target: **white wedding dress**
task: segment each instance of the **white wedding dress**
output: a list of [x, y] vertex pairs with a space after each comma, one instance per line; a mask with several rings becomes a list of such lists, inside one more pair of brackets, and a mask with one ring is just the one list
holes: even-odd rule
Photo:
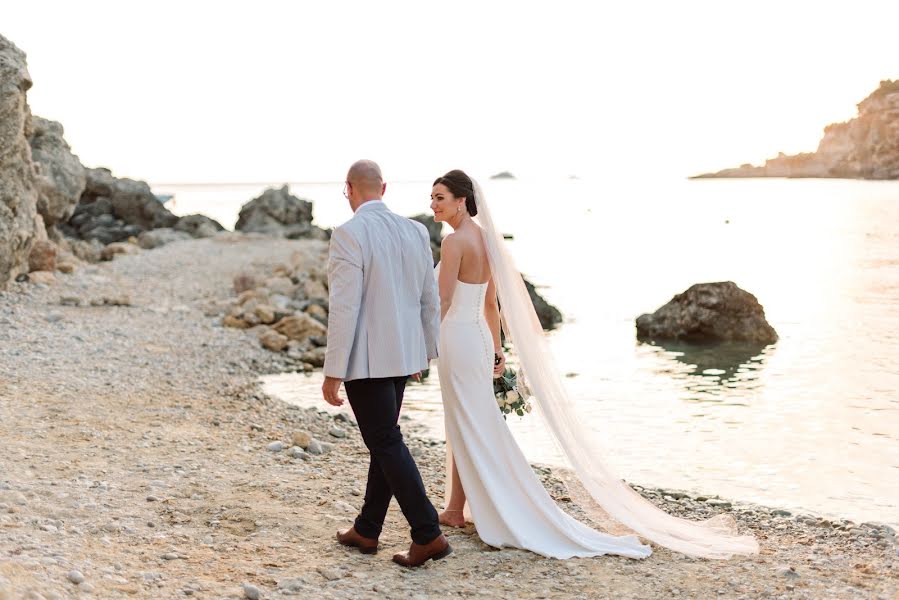
[[[521, 276], [494, 221], [490, 205], [477, 181], [472, 181], [478, 213], [473, 219], [481, 228], [501, 310], [503, 331], [519, 361], [519, 380], [526, 376], [533, 412], [529, 414], [547, 432], [560, 451], [563, 464], [556, 472], [587, 516], [605, 530], [636, 535], [614, 536], [590, 528], [564, 513], [543, 488], [511, 434], [497, 406], [492, 387], [493, 342], [483, 311], [488, 284], [457, 283], [451, 307], [442, 322], [438, 364], [445, 410], [448, 462], [454, 455], [467, 499], [466, 516], [472, 518], [483, 541], [495, 547], [512, 546], [559, 558], [615, 554], [642, 559], [650, 554], [650, 547], [641, 543], [637, 536], [686, 555], [718, 559], [760, 552], [754, 536], [739, 533], [734, 517], [724, 513], [702, 521], [687, 520], [664, 512], [629, 487], [603, 457], [600, 433], [586, 429], [566, 389]], [[451, 485], [450, 468], [446, 480]]]
[[[506, 424], [496, 403], [492, 384], [493, 342], [484, 314], [484, 304], [488, 284], [469, 284], [459, 281], [456, 287], [451, 307], [441, 323], [438, 368], [444, 406], [448, 459], [455, 459], [467, 500], [466, 512], [472, 519], [482, 540], [491, 546], [523, 548], [548, 557], [563, 559], [614, 554], [634, 558], [645, 558], [651, 554], [650, 547], [641, 543], [636, 535], [614, 536], [596, 531], [576, 520], [560, 509], [539, 481]], [[447, 482], [451, 486], [451, 463]]]

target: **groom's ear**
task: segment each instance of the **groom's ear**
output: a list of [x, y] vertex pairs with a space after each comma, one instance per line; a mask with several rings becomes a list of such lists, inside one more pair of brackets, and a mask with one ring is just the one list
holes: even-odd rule
[[386, 192], [387, 184], [388, 183], [384, 182], [382, 184], [382, 197]]

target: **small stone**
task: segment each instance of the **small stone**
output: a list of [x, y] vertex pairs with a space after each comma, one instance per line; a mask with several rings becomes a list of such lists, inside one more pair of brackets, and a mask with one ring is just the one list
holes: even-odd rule
[[52, 311], [46, 315], [45, 320], [50, 323], [60, 322], [64, 318], [62, 314], [56, 311]]
[[799, 578], [799, 574], [795, 571], [794, 567], [790, 566], [791, 567], [782, 567], [778, 569], [778, 574], [789, 579]]
[[295, 431], [292, 435], [292, 442], [294, 446], [297, 446], [307, 451], [312, 440], [311, 434], [305, 431]]
[[284, 443], [280, 441], [275, 441], [267, 445], [267, 450], [274, 452], [281, 452], [285, 447]]
[[28, 277], [29, 281], [35, 284], [42, 284], [49, 285], [53, 284], [57, 280], [53, 272], [47, 271], [34, 271], [30, 273], [29, 272]]
[[163, 560], [176, 560], [180, 558], [179, 554], [173, 552], [169, 552], [162, 555]]
[[331, 569], [323, 567], [318, 567], [317, 572], [323, 576], [326, 580], [331, 581], [335, 581], [341, 579], [342, 577], [341, 573], [336, 569]]
[[290, 457], [300, 459], [305, 458], [306, 453], [303, 449], [298, 446], [294, 446], [289, 449], [288, 454]]
[[791, 511], [781, 509], [777, 509], [772, 511], [772, 515], [777, 516], [784, 517], [788, 517], [792, 515]]
[[94, 590], [94, 586], [89, 583], [85, 581], [79, 584], [78, 585], [79, 591], [83, 592], [84, 593], [92, 593]]
[[330, 435], [336, 438], [344, 438], [346, 437], [346, 433], [341, 429], [337, 427], [332, 427], [329, 431]]
[[255, 586], [249, 583], [243, 583], [243, 591], [246, 598], [250, 600], [258, 600], [261, 598], [259, 589]]
[[312, 439], [309, 443], [306, 451], [314, 455], [321, 455], [324, 451], [322, 445], [318, 440]]
[[81, 298], [76, 296], [61, 296], [59, 302], [62, 306], [80, 306], [83, 302]]
[[328, 453], [333, 450], [334, 446], [333, 444], [325, 442], [321, 442], [320, 445], [321, 445], [322, 453]]
[[71, 570], [67, 575], [68, 580], [76, 585], [81, 583], [85, 581], [85, 577], [80, 571], [76, 570]]
[[334, 505], [337, 510], [348, 513], [355, 513], [356, 509], [351, 505], [343, 501], [337, 500]]

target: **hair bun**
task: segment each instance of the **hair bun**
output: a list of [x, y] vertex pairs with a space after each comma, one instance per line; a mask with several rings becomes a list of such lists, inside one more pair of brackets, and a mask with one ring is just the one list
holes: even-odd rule
[[467, 211], [471, 216], [476, 216], [478, 212], [474, 189], [472, 180], [464, 171], [456, 169], [448, 172], [443, 176], [436, 179], [432, 185], [444, 184], [455, 197], [465, 197], [465, 203]]

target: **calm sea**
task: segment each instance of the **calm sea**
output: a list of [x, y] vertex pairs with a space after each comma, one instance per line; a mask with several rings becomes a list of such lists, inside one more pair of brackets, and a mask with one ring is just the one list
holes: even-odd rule
[[[548, 337], [585, 421], [605, 445], [611, 462], [624, 478], [638, 483], [691, 490], [833, 516], [899, 524], [899, 183], [828, 180], [617, 180], [598, 177], [578, 180], [486, 180], [485, 188], [500, 227], [515, 238], [508, 243], [520, 268], [566, 316], [566, 323]], [[725, 352], [638, 344], [633, 319], [657, 308], [694, 283], [730, 280], [757, 296], [781, 339], [767, 348], [732, 348]], [[202, 212], [232, 228], [240, 206], [263, 190], [265, 185], [215, 186], [154, 186], [156, 192], [175, 192], [175, 213]], [[337, 225], [351, 216], [339, 183], [292, 183], [291, 192], [315, 202], [315, 220], [322, 226]], [[409, 389], [408, 413], [437, 437], [442, 437], [439, 389], [434, 381]], [[385, 200], [398, 213], [409, 215], [428, 211], [430, 187], [428, 181], [389, 184]], [[269, 387], [290, 401], [321, 406], [318, 377], [288, 375], [268, 379]], [[532, 461], [553, 462], [553, 449], [526, 419], [511, 418], [509, 422]]]

